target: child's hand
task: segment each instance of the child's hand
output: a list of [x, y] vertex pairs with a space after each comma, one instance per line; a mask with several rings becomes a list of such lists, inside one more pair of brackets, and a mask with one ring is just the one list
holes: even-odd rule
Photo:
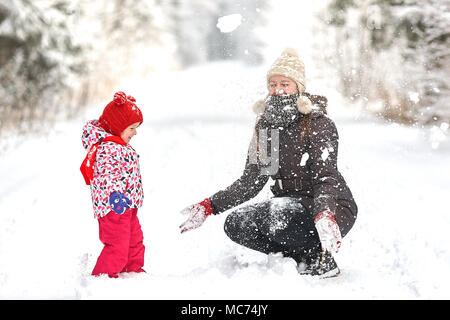
[[190, 206], [181, 211], [182, 214], [190, 214], [189, 218], [182, 224], [178, 227], [181, 229], [181, 233], [200, 227], [204, 222], [208, 216], [212, 214], [213, 212], [210, 201], [208, 198], [201, 202]]
[[114, 192], [110, 194], [109, 203], [114, 212], [118, 214], [123, 214], [132, 204], [132, 203], [126, 196], [121, 193], [117, 191]]

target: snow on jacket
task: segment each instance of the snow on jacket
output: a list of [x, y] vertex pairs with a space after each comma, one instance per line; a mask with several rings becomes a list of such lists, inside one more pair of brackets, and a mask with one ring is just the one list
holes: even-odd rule
[[[105, 142], [99, 144], [93, 169], [93, 177], [90, 186], [95, 218], [101, 218], [108, 214], [113, 208], [110, 203], [112, 197], [117, 198], [118, 193], [122, 197], [129, 199], [128, 204], [129, 208], [138, 208], [142, 206], [143, 200], [143, 190], [139, 164], [139, 156], [135, 150], [128, 144], [124, 146], [114, 142]], [[106, 137], [111, 135], [102, 129], [99, 125], [97, 120], [93, 120], [87, 122], [83, 128], [82, 139], [83, 146], [87, 151], [95, 144]]]

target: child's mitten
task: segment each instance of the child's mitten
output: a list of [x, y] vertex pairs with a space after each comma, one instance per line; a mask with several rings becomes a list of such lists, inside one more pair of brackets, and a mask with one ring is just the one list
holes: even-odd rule
[[118, 214], [123, 214], [132, 204], [132, 203], [126, 196], [121, 193], [117, 191], [114, 192], [110, 194], [109, 203], [114, 212]]

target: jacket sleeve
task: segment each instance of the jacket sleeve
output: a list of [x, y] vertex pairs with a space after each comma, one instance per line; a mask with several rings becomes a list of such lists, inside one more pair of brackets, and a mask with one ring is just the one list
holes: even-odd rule
[[311, 123], [311, 134], [309, 151], [311, 176], [314, 202], [313, 211], [314, 216], [321, 212], [328, 210], [335, 213], [338, 194], [338, 174], [337, 166], [338, 144], [338, 133], [334, 122], [326, 116], [322, 116], [313, 120], [315, 124]]
[[100, 145], [101, 146], [97, 153], [96, 164], [97, 169], [94, 174], [105, 194], [111, 195], [114, 192], [118, 192], [124, 195], [127, 189], [128, 183], [128, 176], [125, 170], [124, 161], [120, 145], [113, 142], [107, 142]]
[[[218, 214], [222, 212], [237, 206], [253, 198], [263, 189], [270, 176], [262, 175], [259, 167], [255, 162], [250, 160], [255, 158], [252, 155], [252, 145], [250, 145], [244, 170], [242, 175], [236, 181], [226, 188], [216, 193], [209, 198], [211, 202], [214, 214]], [[254, 139], [252, 139], [253, 144]]]

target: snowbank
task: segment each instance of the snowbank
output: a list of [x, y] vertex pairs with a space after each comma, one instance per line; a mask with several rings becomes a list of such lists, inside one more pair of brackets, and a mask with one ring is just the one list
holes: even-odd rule
[[[450, 193], [448, 162], [450, 150], [444, 142], [434, 149], [426, 131], [378, 122], [343, 107], [343, 99], [318, 78], [309, 82], [315, 93], [328, 95], [330, 116], [336, 121], [340, 135], [339, 166], [353, 192], [359, 207], [359, 216], [356, 224], [345, 239], [336, 259], [342, 271], [340, 277], [323, 280], [298, 275], [293, 260], [276, 255], [268, 256], [233, 244], [223, 233], [223, 223], [227, 213], [209, 218], [201, 228], [181, 235], [177, 229], [183, 218], [178, 211], [227, 186], [241, 174], [254, 123], [251, 105], [265, 94], [264, 69], [247, 69], [233, 62], [194, 68], [183, 72], [159, 74], [144, 81], [125, 83], [121, 89], [135, 97], [144, 114], [145, 122], [131, 142], [140, 154], [145, 196], [143, 208], [139, 211], [146, 248], [146, 274], [123, 274], [117, 279], [89, 276], [101, 248], [98, 238], [98, 226], [92, 215], [89, 191], [78, 169], [84, 156], [80, 140], [81, 129], [84, 121], [98, 116], [104, 106], [92, 106], [83, 118], [58, 125], [48, 137], [33, 137], [17, 148], [0, 156], [0, 299], [322, 299], [411, 299], [448, 298], [450, 255], [446, 245], [450, 219], [444, 202]], [[254, 201], [269, 197], [270, 193], [267, 185]], [[172, 86], [160, 86], [169, 80]]]

